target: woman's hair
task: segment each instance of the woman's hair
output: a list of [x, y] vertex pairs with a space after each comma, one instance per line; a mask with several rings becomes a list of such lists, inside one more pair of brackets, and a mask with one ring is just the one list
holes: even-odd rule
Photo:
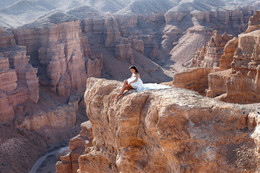
[[129, 69], [134, 69], [137, 74], [138, 72], [138, 71], [136, 67], [134, 66], [130, 66]]

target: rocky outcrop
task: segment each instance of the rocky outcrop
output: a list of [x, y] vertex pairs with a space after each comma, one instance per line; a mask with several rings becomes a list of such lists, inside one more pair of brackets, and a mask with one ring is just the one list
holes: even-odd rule
[[29, 116], [25, 117], [21, 124], [20, 123], [17, 127], [28, 130], [33, 131], [40, 129], [44, 127], [61, 128], [69, 128], [74, 126], [76, 122], [76, 113], [77, 111], [73, 106], [69, 105], [65, 105], [60, 107], [52, 111], [48, 112], [42, 112], [38, 114], [33, 114], [33, 116]]
[[0, 58], [0, 96], [1, 107], [0, 114], [0, 118], [2, 122], [7, 123], [11, 122], [14, 118], [14, 112], [17, 105], [22, 103], [26, 101], [31, 101], [37, 103], [39, 99], [39, 81], [37, 75], [37, 68], [33, 68], [29, 61], [29, 56], [26, 55], [26, 48], [22, 46], [17, 46], [14, 39], [13, 35], [10, 31], [1, 29]]
[[260, 30], [257, 30], [250, 33], [244, 34], [239, 35], [238, 40], [238, 47], [233, 59], [232, 66], [232, 73], [227, 82], [227, 96], [226, 101], [233, 102], [243, 103], [258, 102], [260, 101], [260, 89], [259, 91], [260, 83], [260, 74], [259, 76], [260, 70], [260, 51], [259, 53], [260, 44], [259, 40], [260, 36]]
[[119, 30], [118, 23], [115, 17], [107, 17], [106, 19], [105, 17], [105, 21], [104, 24], [106, 37], [105, 38], [105, 46], [108, 47], [114, 46], [120, 41], [121, 35], [120, 31]]
[[[254, 15], [250, 19], [248, 30], [246, 32], [239, 35], [238, 38], [234, 38], [227, 43], [224, 48], [224, 53], [221, 58], [215, 61], [220, 61], [220, 68], [215, 68], [213, 72], [203, 77], [208, 79], [208, 84], [209, 88], [206, 92], [208, 97], [216, 97], [222, 100], [227, 102], [242, 103], [254, 103], [260, 101], [259, 92], [259, 85], [260, 87], [259, 78], [259, 54], [260, 56], [259, 47], [260, 43], [259, 42], [260, 29], [259, 25], [260, 21], [258, 16], [260, 12], [256, 11]], [[179, 87], [189, 88], [192, 82], [182, 85], [182, 81], [180, 82]], [[182, 78], [187, 78], [186, 76], [187, 73], [181, 73], [177, 75], [177, 79]], [[174, 83], [177, 87], [179, 82], [177, 80]], [[201, 60], [203, 58], [197, 58], [197, 60]], [[199, 62], [203, 64], [203, 61]], [[191, 78], [191, 74], [188, 78]]]
[[[17, 100], [13, 99], [14, 103], [13, 101], [12, 105], [15, 106], [29, 99], [36, 103], [38, 102], [39, 98], [39, 80], [37, 76], [37, 73], [38, 69], [33, 67], [32, 66], [29, 62], [30, 57], [26, 55], [26, 48], [22, 46], [18, 46], [20, 47], [11, 50], [0, 52], [4, 55], [2, 56], [8, 57], [10, 66], [10, 68], [14, 69], [17, 75], [17, 85], [18, 87], [16, 91], [23, 90], [24, 94], [21, 94], [25, 96], [24, 97], [23, 99], [18, 97], [17, 96]], [[9, 94], [14, 96], [12, 97], [16, 97], [14, 95], [18, 94], [19, 95], [20, 94], [16, 92], [15, 94]]]
[[87, 77], [100, 77], [101, 75], [101, 70], [103, 67], [103, 57], [101, 53], [97, 52], [94, 52], [90, 53], [87, 59], [86, 66]]
[[206, 89], [206, 95], [209, 97], [216, 97], [220, 96], [219, 99], [221, 99], [221, 96], [225, 95], [227, 86], [227, 81], [231, 73], [231, 69], [227, 69], [229, 70], [220, 71], [212, 73], [209, 73], [207, 77], [208, 77], [208, 89]]
[[[87, 82], [87, 89], [85, 93], [85, 100], [87, 108], [87, 113], [91, 122], [93, 138], [91, 146], [87, 146], [83, 141], [82, 134], [71, 140], [76, 141], [78, 145], [85, 146], [85, 152], [79, 157], [78, 161], [79, 167], [78, 172], [107, 172], [180, 172], [219, 172], [219, 170], [226, 172], [258, 172], [260, 168], [258, 163], [259, 155], [259, 140], [257, 136], [259, 125], [259, 118], [257, 110], [260, 104], [242, 105], [226, 103], [202, 96], [194, 92], [183, 89], [178, 89], [174, 88], [156, 91], [146, 91], [139, 93], [135, 92], [129, 92], [117, 101], [113, 100], [118, 91], [119, 82], [93, 78], [89, 78]], [[64, 158], [67, 161], [58, 162], [58, 165], [65, 162], [71, 162]]]
[[[163, 33], [164, 33], [163, 37], [162, 46], [171, 56], [171, 60], [175, 62], [175, 64], [171, 64], [171, 68], [177, 70], [175, 71], [181, 72], [183, 68], [188, 67], [192, 64], [191, 60], [198, 49], [205, 45], [212, 35], [212, 31], [216, 30], [220, 33], [227, 33], [236, 36], [242, 32], [246, 31], [248, 20], [253, 13], [255, 7], [245, 7], [238, 10], [237, 9], [224, 11], [209, 11], [199, 12], [196, 10], [192, 12], [186, 11], [180, 11], [170, 10], [165, 14], [166, 24]], [[191, 4], [187, 4], [188, 6], [192, 4], [192, 1]], [[214, 52], [214, 49], [210, 50]], [[194, 5], [197, 6], [198, 4]]]
[[16, 89], [17, 87], [17, 77], [16, 73], [14, 69], [10, 69], [9, 66], [9, 59], [6, 57], [1, 57], [0, 60], [1, 69], [0, 78], [1, 83], [0, 85], [0, 89], [4, 92], [10, 92]]
[[232, 39], [232, 36], [225, 33], [222, 35], [220, 36], [215, 30], [215, 32], [208, 43], [207, 42], [207, 46], [200, 49], [198, 51], [195, 55], [192, 60], [192, 67], [203, 67], [207, 68], [214, 67], [219, 67], [219, 65], [220, 59], [223, 54], [224, 47], [229, 40]]
[[126, 61], [132, 64], [134, 64], [134, 59], [132, 47], [132, 46], [131, 42], [130, 44], [127, 38], [123, 38], [120, 42], [116, 47], [115, 52], [116, 57], [121, 60]]
[[[86, 74], [85, 67], [85, 51], [88, 45], [82, 46], [81, 41], [80, 33], [73, 32], [74, 24], [70, 27], [65, 23], [52, 28], [32, 29], [23, 29], [15, 31], [15, 39], [12, 32], [1, 29], [0, 55], [0, 126], [7, 124], [9, 128], [0, 128], [0, 133], [12, 134], [4, 140], [0, 140], [1, 159], [0, 170], [6, 172], [28, 172], [34, 161], [49, 149], [53, 149], [54, 145], [59, 145], [66, 140], [78, 133], [77, 121], [81, 121], [81, 114], [86, 114], [80, 112], [79, 107], [85, 107], [80, 105], [80, 88], [82, 93], [85, 87]], [[71, 87], [79, 92], [74, 92], [66, 97], [61, 97], [50, 92], [48, 84], [52, 83], [61, 75], [57, 87], [60, 95], [65, 95], [70, 92]], [[17, 160], [24, 157], [28, 158], [18, 163]], [[88, 67], [92, 68], [95, 63], [91, 62]], [[95, 69], [95, 75], [99, 75], [97, 69]], [[78, 21], [78, 30], [81, 31], [81, 29]], [[16, 42], [24, 46], [16, 45]], [[39, 49], [43, 51], [39, 55]], [[77, 82], [80, 79], [84, 83]], [[43, 45], [47, 47], [41, 49]], [[42, 54], [46, 50], [46, 55]], [[63, 61], [68, 63], [63, 65]], [[19, 152], [16, 157], [15, 152]], [[40, 82], [38, 75], [41, 77]], [[54, 67], [53, 64], [58, 65]]]
[[70, 142], [69, 147], [70, 151], [69, 153], [65, 155], [60, 157], [60, 161], [57, 162], [56, 167], [56, 172], [59, 173], [77, 173], [77, 171], [79, 167], [78, 160], [79, 156], [83, 154], [85, 152], [85, 148], [92, 146], [92, 142], [93, 138], [92, 133], [92, 125], [90, 121], [88, 121], [81, 124], [81, 130], [80, 134], [71, 139]]
[[57, 93], [61, 95], [69, 96], [72, 88], [80, 92], [84, 89], [85, 84], [84, 81], [86, 77], [85, 68], [85, 61], [81, 47], [81, 40], [80, 38], [81, 34], [80, 21], [64, 23], [51, 27], [48, 36], [47, 43], [43, 44], [45, 45], [39, 49], [39, 55], [40, 63], [47, 66], [47, 75], [53, 92]]
[[251, 32], [255, 30], [259, 30], [260, 26], [259, 24], [260, 22], [259, 23], [260, 18], [260, 14], [259, 11], [256, 11], [252, 17], [250, 17], [247, 30], [244, 32], [247, 33]]
[[[230, 62], [230, 57], [233, 54], [231, 66], [231, 71], [230, 75], [226, 76], [222, 81], [226, 86], [225, 91], [222, 91], [222, 93], [226, 93], [220, 98], [223, 100], [228, 102], [245, 103], [260, 102], [259, 91], [259, 85], [260, 87], [259, 78], [259, 57], [260, 53], [258, 50], [260, 45], [259, 40], [260, 27], [259, 26], [260, 21], [258, 16], [260, 12], [255, 12], [254, 16], [250, 17], [249, 26], [246, 32], [238, 36], [238, 39], [235, 39], [225, 46], [225, 53], [221, 60], [224, 65], [220, 65], [225, 69], [227, 66], [224, 60], [228, 59], [228, 62]], [[210, 89], [208, 96], [215, 96], [214, 94], [212, 95], [211, 92], [215, 92], [215, 90]], [[237, 46], [235, 53], [234, 50], [234, 46]], [[214, 85], [210, 85], [211, 89]]]
[[6, 30], [2, 28], [0, 28], [0, 48], [6, 48], [16, 46], [15, 40], [11, 31], [10, 30]]
[[200, 94], [205, 95], [205, 91], [208, 87], [208, 74], [212, 72], [212, 69], [210, 68], [191, 68], [186, 71], [182, 73], [176, 73], [174, 77], [173, 86], [179, 88], [184, 88], [199, 92]]
[[224, 48], [224, 52], [222, 56], [219, 60], [220, 66], [219, 65], [220, 70], [226, 70], [231, 68], [231, 64], [233, 60], [233, 57], [237, 47], [238, 43], [238, 40], [235, 36], [233, 39], [228, 42], [227, 43]]
[[61, 96], [69, 96], [73, 90], [73, 92], [83, 93], [85, 89], [85, 80], [87, 76], [91, 76], [100, 77], [102, 66], [102, 55], [96, 56], [98, 54], [91, 51], [88, 40], [88, 36], [83, 32], [82, 34], [81, 21], [73, 21], [69, 22], [66, 22], [44, 28], [20, 28], [14, 31], [15, 37], [19, 45], [23, 45], [27, 47], [28, 53], [31, 57], [32, 64], [39, 68], [40, 83], [43, 85], [50, 85], [53, 92]]

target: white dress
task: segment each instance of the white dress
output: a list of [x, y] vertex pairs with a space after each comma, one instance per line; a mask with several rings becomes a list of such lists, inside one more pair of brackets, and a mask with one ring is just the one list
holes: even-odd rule
[[[140, 77], [139, 77], [137, 81], [135, 82], [130, 84], [135, 90], [136, 88], [138, 92], [142, 91], [144, 88], [143, 87], [143, 83]], [[132, 74], [132, 76], [128, 79], [127, 80], [128, 84], [133, 81], [136, 80], [137, 77], [136, 74]]]

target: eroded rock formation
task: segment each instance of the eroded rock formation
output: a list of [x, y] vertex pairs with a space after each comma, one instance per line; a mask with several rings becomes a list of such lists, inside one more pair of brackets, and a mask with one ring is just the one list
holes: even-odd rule
[[[214, 94], [217, 92], [213, 88], [214, 83], [208, 87], [211, 89], [208, 91], [208, 95], [213, 97], [220, 94], [224, 93], [220, 99], [224, 100], [228, 102], [245, 103], [260, 102], [259, 91], [260, 91], [259, 86], [260, 86], [259, 79], [259, 64], [260, 52], [258, 51], [260, 47], [259, 37], [260, 29], [259, 25], [260, 21], [259, 14], [260, 13], [258, 10], [250, 19], [248, 28], [246, 32], [238, 36], [238, 39], [234, 39], [231, 43], [226, 45], [225, 49], [225, 53], [221, 60], [221, 64], [226, 62], [222, 60], [231, 59], [227, 57], [228, 51], [232, 55], [234, 51], [233, 59], [229, 73], [224, 73], [227, 75], [222, 75], [224, 80], [220, 81], [226, 85], [222, 93]], [[212, 74], [210, 78], [216, 79], [214, 74]], [[234, 50], [234, 45], [237, 45], [235, 53]], [[226, 66], [225, 64], [220, 66]]]
[[225, 32], [223, 35], [220, 36], [215, 30], [215, 32], [208, 43], [207, 42], [207, 46], [200, 49], [196, 53], [192, 60], [192, 67], [203, 67], [207, 68], [212, 67], [219, 67], [219, 61], [221, 57], [223, 54], [224, 47], [229, 40], [233, 38], [231, 35], [227, 35]]
[[39, 82], [38, 78], [36, 74], [38, 69], [32, 67], [32, 66], [29, 62], [30, 57], [26, 55], [26, 48], [22, 46], [17, 46], [14, 39], [12, 34], [8, 31], [1, 30], [2, 34], [1, 42], [0, 59], [0, 91], [1, 95], [0, 100], [2, 109], [0, 111], [0, 119], [4, 122], [8, 122], [14, 119], [14, 110], [17, 105], [29, 100], [34, 101], [32, 102], [37, 103], [39, 99]]
[[77, 173], [77, 171], [79, 167], [78, 160], [79, 156], [83, 154], [85, 152], [85, 148], [91, 147], [92, 145], [93, 136], [92, 135], [92, 125], [90, 121], [88, 121], [81, 124], [81, 130], [80, 134], [76, 136], [70, 140], [69, 148], [71, 152], [70, 151], [67, 155], [63, 156], [60, 157], [60, 161], [57, 162], [56, 167], [56, 172], [59, 173]]
[[[205, 94], [210, 97], [216, 97], [224, 101], [230, 102], [241, 103], [252, 103], [260, 101], [259, 93], [260, 89], [259, 76], [259, 62], [260, 54], [259, 50], [260, 46], [259, 39], [260, 34], [260, 29], [259, 25], [260, 21], [259, 15], [260, 11], [256, 11], [254, 15], [250, 19], [248, 28], [246, 32], [239, 35], [238, 38], [234, 38], [227, 43], [224, 48], [224, 52], [222, 56], [216, 60], [220, 63], [219, 67], [213, 68], [213, 72], [203, 77], [208, 79], [208, 89]], [[178, 80], [174, 81], [174, 86], [186, 88], [201, 92], [200, 88], [192, 87], [194, 88], [189, 88], [193, 83], [196, 79], [200, 79], [202, 77], [199, 75], [187, 76], [186, 72], [177, 75]], [[197, 55], [202, 55], [202, 57], [196, 59], [198, 63], [203, 63], [200, 65], [204, 66], [203, 60], [208, 56], [200, 53]], [[183, 85], [182, 84], [187, 78], [193, 78], [193, 80]]]
[[[0, 162], [5, 164], [0, 166], [1, 171], [7, 172], [6, 170], [12, 166], [11, 172], [28, 172], [35, 160], [42, 154], [55, 145], [60, 143], [74, 135], [77, 131], [76, 122], [76, 118], [79, 111], [80, 99], [80, 95], [75, 92], [67, 97], [60, 97], [50, 92], [47, 85], [58, 80], [56, 87], [60, 95], [66, 95], [71, 89], [77, 89], [78, 93], [82, 93], [85, 88], [86, 73], [85, 70], [85, 58], [83, 55], [80, 42], [80, 37], [69, 27], [65, 24], [58, 25], [52, 29], [33, 30], [29, 29], [20, 31], [23, 35], [15, 35], [9, 30], [1, 29], [0, 56], [0, 125], [4, 124], [9, 128], [1, 128], [1, 133], [13, 134], [15, 138], [6, 137], [7, 141], [0, 140], [1, 156]], [[41, 59], [36, 58], [35, 55], [38, 54], [38, 50], [44, 43], [46, 47], [46, 54], [39, 56]], [[23, 154], [28, 157], [28, 161], [22, 161], [16, 165], [12, 165], [19, 156], [21, 159]], [[21, 152], [16, 156], [10, 153], [11, 148], [15, 152]], [[45, 83], [46, 72], [48, 72], [49, 82]], [[33, 153], [27, 153], [31, 146]], [[48, 33], [52, 33], [51, 37], [47, 37]], [[72, 28], [78, 26], [73, 23]], [[10, 149], [5, 148], [10, 144]], [[15, 142], [18, 146], [16, 151]], [[88, 65], [92, 68], [92, 63]], [[36, 139], [31, 140], [31, 136]], [[34, 141], [39, 139], [39, 143]], [[10, 165], [5, 163], [10, 161]], [[39, 82], [38, 74], [41, 79]], [[6, 158], [7, 154], [11, 157]], [[69, 62], [64, 65], [63, 62]], [[40, 146], [32, 146], [36, 144]], [[61, 50], [62, 46], [65, 49]], [[21, 137], [22, 133], [25, 136]], [[76, 47], [75, 42], [78, 44]]]
[[173, 85], [176, 87], [181, 88], [185, 88], [196, 91], [203, 95], [205, 95], [205, 89], [209, 88], [208, 87], [208, 74], [212, 72], [212, 69], [210, 68], [191, 68], [182, 73], [176, 73], [174, 77]]
[[195, 52], [204, 45], [209, 40], [212, 35], [213, 30], [217, 30], [220, 34], [225, 32], [234, 36], [236, 36], [242, 32], [246, 31], [248, 20], [252, 15], [255, 7], [246, 7], [239, 10], [222, 11], [200, 12], [195, 11], [191, 13], [187, 11], [169, 10], [165, 15], [166, 25], [164, 29], [164, 39], [162, 43], [163, 48], [171, 53], [171, 60], [177, 63], [171, 67], [179, 71], [183, 70], [179, 66], [189, 66], [192, 64], [187, 62], [191, 60]]
[[80, 23], [79, 21], [76, 22], [64, 23], [51, 27], [48, 36], [49, 34], [48, 42], [40, 48], [39, 58], [41, 63], [47, 66], [47, 75], [50, 80], [50, 84], [52, 87], [52, 91], [56, 92], [60, 95], [66, 95], [66, 96], [70, 95], [71, 89], [74, 89], [80, 92], [84, 89], [85, 84], [84, 79], [86, 78], [85, 65], [85, 61], [81, 47], [81, 42], [80, 38], [81, 34]]
[[[257, 136], [259, 125], [259, 104], [245, 105], [241, 105], [226, 103], [209, 98], [201, 96], [195, 92], [183, 89], [174, 88], [170, 89], [155, 91], [147, 91], [139, 93], [135, 92], [129, 92], [117, 101], [112, 101], [118, 91], [119, 82], [93, 78], [89, 78], [87, 82], [87, 89], [85, 93], [85, 100], [87, 108], [87, 113], [92, 124], [91, 130], [93, 135], [92, 146], [86, 146], [81, 135], [81, 134], [71, 141], [78, 139], [81, 146], [85, 146], [85, 152], [79, 157], [78, 161], [79, 167], [78, 172], [94, 172], [106, 173], [113, 172], [173, 172], [177, 173], [190, 172], [219, 172], [219, 170], [226, 172], [258, 172], [260, 168], [259, 165], [259, 140]], [[61, 163], [70, 162], [66, 160]]]

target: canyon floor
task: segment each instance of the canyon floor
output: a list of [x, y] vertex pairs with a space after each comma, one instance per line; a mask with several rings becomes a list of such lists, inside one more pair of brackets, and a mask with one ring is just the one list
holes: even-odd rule
[[[50, 155], [45, 159], [37, 172], [54, 172], [57, 160], [57, 172], [68, 173], [79, 171], [84, 172], [106, 171], [118, 172], [123, 169], [140, 172], [150, 172], [158, 170], [162, 172], [200, 172], [218, 167], [213, 163], [215, 156], [224, 159], [224, 154], [215, 146], [208, 147], [206, 153], [209, 166], [200, 168], [192, 166], [197, 160], [189, 160], [188, 156], [192, 158], [194, 153], [186, 154], [192, 148], [184, 141], [193, 143], [198, 132], [189, 130], [194, 122], [196, 131], [211, 130], [221, 136], [214, 127], [219, 123], [212, 126], [213, 130], [203, 126], [210, 122], [205, 119], [199, 123], [197, 117], [186, 118], [191, 116], [186, 110], [194, 106], [198, 100], [209, 101], [213, 105], [207, 105], [207, 111], [202, 113], [218, 122], [217, 112], [225, 114], [223, 123], [235, 122], [241, 130], [232, 127], [228, 137], [234, 144], [218, 141], [227, 148], [243, 150], [243, 145], [251, 153], [253, 158], [251, 167], [246, 167], [248, 160], [241, 156], [225, 155], [231, 166], [225, 166], [225, 171], [237, 171], [236, 166], [248, 172], [258, 171], [259, 166], [255, 159], [258, 155], [255, 149], [259, 147], [257, 109], [259, 108], [260, 96], [259, 48], [260, 4], [257, 0], [244, 1], [240, 0], [189, 0], [96, 0], [10, 0], [0, 2], [0, 168], [0, 172], [20, 173], [28, 172], [39, 158], [69, 143], [69, 151], [58, 156]], [[158, 98], [165, 110], [158, 109], [158, 116], [168, 116], [155, 127], [156, 116], [147, 112], [148, 118], [143, 130], [148, 134], [138, 133], [124, 122], [124, 117], [136, 125], [144, 123], [143, 116], [132, 119], [126, 115], [132, 115], [137, 110], [125, 108], [126, 112], [121, 114], [108, 105], [107, 95], [110, 99], [121, 84], [113, 80], [122, 81], [130, 77], [129, 66], [134, 65], [139, 69], [142, 80], [146, 83], [161, 83], [175, 87], [170, 91], [166, 90], [137, 94], [133, 91], [128, 92], [119, 104], [123, 107], [130, 103], [139, 109], [138, 104], [143, 105], [142, 111], [150, 111], [148, 104], [155, 104], [149, 97]], [[197, 98], [185, 106], [180, 105], [186, 115], [172, 119], [170, 105], [177, 106], [169, 100], [175, 99], [180, 91], [188, 99]], [[130, 128], [129, 141], [119, 141], [116, 145], [104, 136], [107, 126], [110, 138], [127, 133], [122, 129], [114, 129], [110, 126], [115, 124]], [[168, 120], [174, 123], [178, 121], [184, 126], [169, 127], [163, 123]], [[222, 106], [214, 108], [213, 102], [219, 105], [236, 107], [228, 109], [224, 113], [219, 110]], [[155, 129], [168, 132], [168, 136], [156, 136]], [[204, 158], [201, 144], [197, 145], [196, 151]], [[162, 166], [153, 158], [153, 154], [162, 160]], [[161, 151], [162, 148], [173, 153], [172, 157]], [[240, 134], [236, 139], [230, 135], [236, 132]], [[110, 115], [116, 115], [119, 119], [111, 119]], [[102, 116], [99, 123], [94, 116]], [[254, 131], [255, 137], [249, 137], [249, 133]], [[174, 151], [166, 146], [177, 146]], [[196, 108], [198, 114], [205, 108]], [[98, 111], [108, 111], [109, 117], [103, 113]], [[190, 162], [184, 165], [181, 158]], [[214, 134], [207, 134], [211, 140]], [[100, 165], [95, 159], [99, 160], [103, 163]], [[104, 121], [104, 128], [99, 124]], [[218, 163], [226, 165], [226, 161]], [[176, 129], [179, 134], [173, 134]], [[142, 153], [145, 159], [137, 153]], [[103, 90], [97, 86], [104, 86]], [[149, 141], [152, 137], [156, 141]], [[132, 148], [125, 145], [132, 144]], [[239, 112], [233, 115], [232, 111]], [[188, 147], [183, 149], [180, 145]], [[242, 104], [237, 106], [232, 103]], [[183, 139], [178, 135], [183, 134]], [[154, 161], [155, 167], [151, 166]], [[186, 88], [180, 90], [175, 88]]]

